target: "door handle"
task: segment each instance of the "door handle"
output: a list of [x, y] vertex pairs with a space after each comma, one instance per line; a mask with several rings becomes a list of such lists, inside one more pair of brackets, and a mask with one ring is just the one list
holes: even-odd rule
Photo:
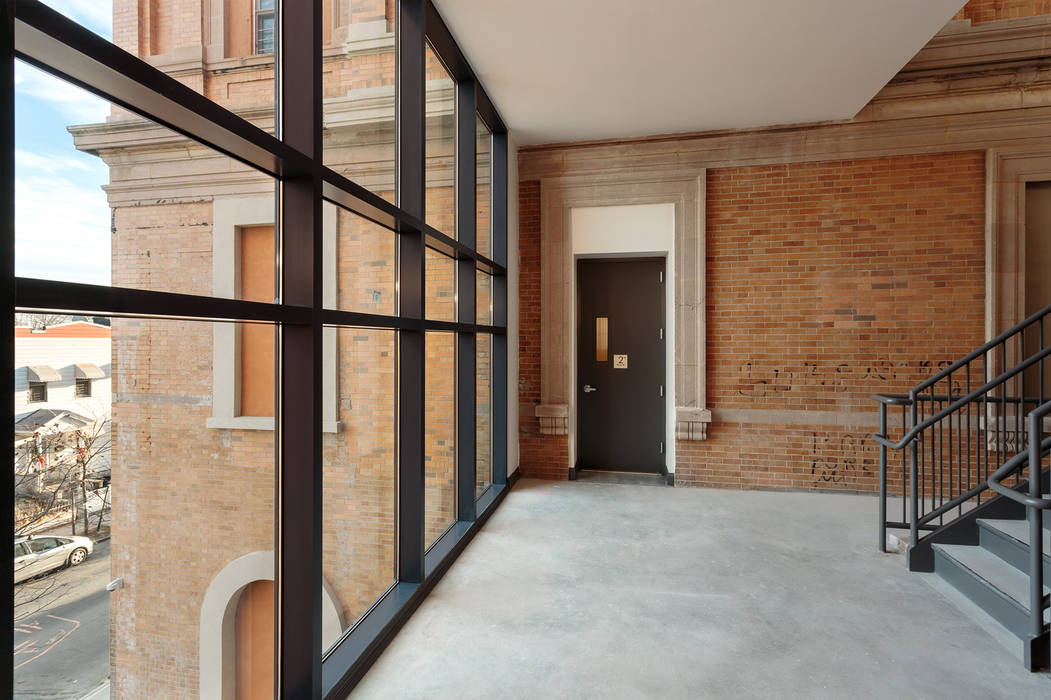
[[589, 385], [585, 385], [583, 389], [584, 393], [590, 393], [598, 390], [596, 388]]

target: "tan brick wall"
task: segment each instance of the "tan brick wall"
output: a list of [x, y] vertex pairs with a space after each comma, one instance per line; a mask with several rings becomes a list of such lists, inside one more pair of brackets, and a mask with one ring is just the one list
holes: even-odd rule
[[111, 676], [114, 698], [184, 698], [198, 695], [199, 614], [205, 591], [216, 574], [233, 559], [249, 552], [273, 548], [274, 486], [273, 433], [266, 431], [221, 431], [204, 428], [211, 411], [212, 369], [212, 324], [200, 322], [113, 319], [114, 398], [113, 403], [111, 576], [124, 578], [125, 587], [111, 597]]
[[[111, 655], [113, 684], [116, 697], [180, 698], [197, 696], [200, 605], [208, 585], [223, 567], [248, 552], [273, 548], [273, 432], [205, 428], [212, 411], [212, 324], [118, 321], [115, 325], [113, 366], [123, 382], [114, 399], [114, 512], [113, 571], [129, 583], [114, 600]], [[395, 579], [396, 335], [391, 331], [340, 329], [336, 332], [339, 433], [325, 433], [323, 570], [350, 625]], [[200, 202], [175, 204], [143, 203], [114, 211], [113, 283], [122, 286], [203, 294], [212, 292], [212, 205], [205, 191]], [[454, 335], [428, 334], [426, 352], [426, 539], [431, 543], [455, 518], [455, 439]], [[394, 314], [395, 240], [390, 232], [341, 210], [337, 216], [337, 307], [379, 314]], [[201, 43], [201, 0], [115, 0], [114, 41], [139, 55], [155, 55]], [[273, 66], [251, 64], [179, 74], [177, 78], [220, 104], [235, 109], [274, 104]], [[394, 85], [394, 55], [382, 53], [326, 59], [323, 90], [326, 98], [344, 97], [356, 90]], [[451, 236], [454, 232], [451, 143], [437, 141], [428, 169], [427, 220]], [[341, 144], [326, 152], [326, 161], [342, 171], [350, 163], [386, 182], [394, 150], [382, 128], [365, 136], [378, 141]], [[434, 257], [426, 270], [428, 316], [454, 320], [455, 265]], [[490, 482], [489, 374], [491, 349], [478, 349], [478, 406], [479, 486]], [[332, 22], [394, 20], [392, 0], [340, 4], [349, 17], [327, 14]], [[431, 59], [427, 77], [441, 78], [440, 64]], [[487, 191], [480, 194], [479, 213], [488, 214]], [[173, 489], [196, 496], [171, 502]], [[162, 166], [154, 166], [153, 178], [171, 174]], [[393, 191], [380, 189], [378, 195], [393, 200]]]

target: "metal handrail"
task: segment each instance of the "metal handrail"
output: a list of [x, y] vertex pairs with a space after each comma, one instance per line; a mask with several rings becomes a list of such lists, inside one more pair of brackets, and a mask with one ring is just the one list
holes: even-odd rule
[[[1025, 494], [1003, 484], [1003, 480], [1013, 473], [1019, 471], [1030, 463], [1031, 457], [1029, 451], [1024, 451], [1015, 455], [989, 477], [987, 483], [989, 488], [1004, 496], [1029, 507], [1044, 510], [1051, 510], [1051, 499], [1045, 498], [1033, 498]], [[1046, 456], [1051, 450], [1051, 436], [1043, 440], [1039, 445], [1040, 457]]]
[[[1044, 417], [1051, 414], [1051, 400], [1028, 413], [1028, 449], [1014, 456], [992, 474], [987, 481], [988, 486], [1000, 494], [1026, 505], [1029, 529], [1029, 637], [1026, 647], [1026, 664], [1030, 670], [1037, 670], [1049, 664], [1047, 640], [1048, 636], [1044, 622], [1044, 610], [1050, 603], [1044, 592], [1043, 527], [1043, 512], [1051, 509], [1051, 499], [1043, 498], [1043, 476], [1042, 459], [1051, 449], [1051, 437], [1041, 440]], [[1018, 474], [1024, 466], [1028, 466], [1029, 475], [1028, 494], [1018, 493], [1004, 486], [1001, 481], [1012, 473]]]
[[[1011, 440], [1023, 450], [1027, 434], [1022, 420], [1027, 408], [1042, 404], [1046, 399], [1041, 388], [1038, 396], [1027, 396], [1021, 380], [1034, 373], [1039, 386], [1045, 387], [1045, 368], [1051, 360], [1051, 345], [1045, 342], [1045, 319], [1051, 316], [1051, 306], [1047, 306], [912, 388], [907, 394], [880, 393], [871, 397], [879, 403], [879, 432], [871, 437], [879, 449], [879, 550], [886, 551], [888, 527], [909, 529], [911, 543], [918, 544], [920, 532], [953, 510], [974, 499], [981, 503], [983, 493], [990, 493], [989, 473], [994, 464], [1002, 466]], [[904, 495], [901, 519], [892, 523], [887, 518], [888, 453], [892, 451], [902, 454], [901, 482]], [[995, 462], [982, 447], [973, 459], [979, 484], [972, 486], [971, 433], [975, 428], [973, 418], [979, 419], [978, 430], [987, 433], [995, 448]], [[888, 413], [892, 410], [901, 412], [900, 439], [892, 440], [888, 432]], [[992, 358], [999, 356], [1000, 374], [987, 381]], [[971, 391], [977, 360], [981, 360], [980, 375], [981, 386]], [[1017, 351], [1018, 363], [1008, 369], [1006, 358]], [[1036, 353], [1026, 358], [1031, 346], [1026, 339], [1037, 340]], [[995, 432], [988, 424], [990, 409], [994, 409]], [[925, 457], [931, 461], [930, 473], [924, 468]], [[954, 457], [960, 461], [954, 477]], [[946, 474], [942, 460], [947, 456], [948, 470]], [[940, 381], [948, 382], [944, 389], [937, 388]], [[978, 412], [972, 417], [973, 405], [978, 405]], [[957, 436], [955, 448], [953, 444], [954, 427]], [[930, 494], [929, 512], [925, 492]], [[942, 440], [947, 430], [948, 442]]]
[[992, 350], [1012, 337], [1051, 313], [1051, 304], [1038, 311], [984, 344], [961, 359], [950, 365], [916, 386], [911, 393], [917, 393], [941, 380]]
[[920, 432], [941, 421], [959, 409], [1004, 383], [1051, 355], [1051, 344], [1017, 365], [952, 403], [944, 409], [911, 428], [898, 442], [892, 442], [881, 435], [873, 435], [874, 441], [890, 449], [901, 450], [911, 442]]

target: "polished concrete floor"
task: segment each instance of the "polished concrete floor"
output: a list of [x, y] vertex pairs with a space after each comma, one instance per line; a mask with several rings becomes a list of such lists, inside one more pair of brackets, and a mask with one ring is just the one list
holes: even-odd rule
[[352, 698], [1012, 698], [1051, 698], [1051, 678], [1025, 672], [1014, 656], [916, 575], [905, 572], [902, 556], [875, 551], [876, 498], [870, 496], [682, 489], [580, 482], [521, 481], [361, 682]]

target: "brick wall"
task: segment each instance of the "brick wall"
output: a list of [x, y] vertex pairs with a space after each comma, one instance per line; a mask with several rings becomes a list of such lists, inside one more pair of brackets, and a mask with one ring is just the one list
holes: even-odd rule
[[519, 419], [520, 471], [522, 477], [565, 479], [567, 475], [568, 453], [568, 440], [566, 436], [545, 436], [540, 434], [539, 422], [535, 415], [535, 408], [540, 402], [541, 374], [541, 288], [540, 183], [535, 181], [519, 182]]
[[997, 20], [1016, 19], [1051, 14], [1051, 0], [970, 0], [957, 14], [954, 19], [968, 19], [974, 24]]
[[[954, 154], [710, 170], [707, 181], [707, 392], [715, 417], [706, 442], [677, 442], [677, 485], [874, 490], [875, 449], [867, 438], [873, 431], [876, 410], [870, 394], [905, 390], [982, 343], [984, 330], [984, 153]], [[520, 434], [523, 475], [565, 478], [568, 462], [565, 437], [540, 436], [533, 409], [540, 399], [540, 241], [539, 182], [520, 184]]]
[[[715, 419], [706, 442], [678, 443], [677, 484], [752, 487], [874, 489], [875, 449], [867, 437], [871, 433], [872, 393], [903, 391], [982, 343], [984, 330], [984, 153], [963, 153], [710, 170], [707, 185], [707, 390]], [[778, 412], [812, 411], [814, 423], [787, 425]], [[737, 417], [720, 422], [720, 413]]]

